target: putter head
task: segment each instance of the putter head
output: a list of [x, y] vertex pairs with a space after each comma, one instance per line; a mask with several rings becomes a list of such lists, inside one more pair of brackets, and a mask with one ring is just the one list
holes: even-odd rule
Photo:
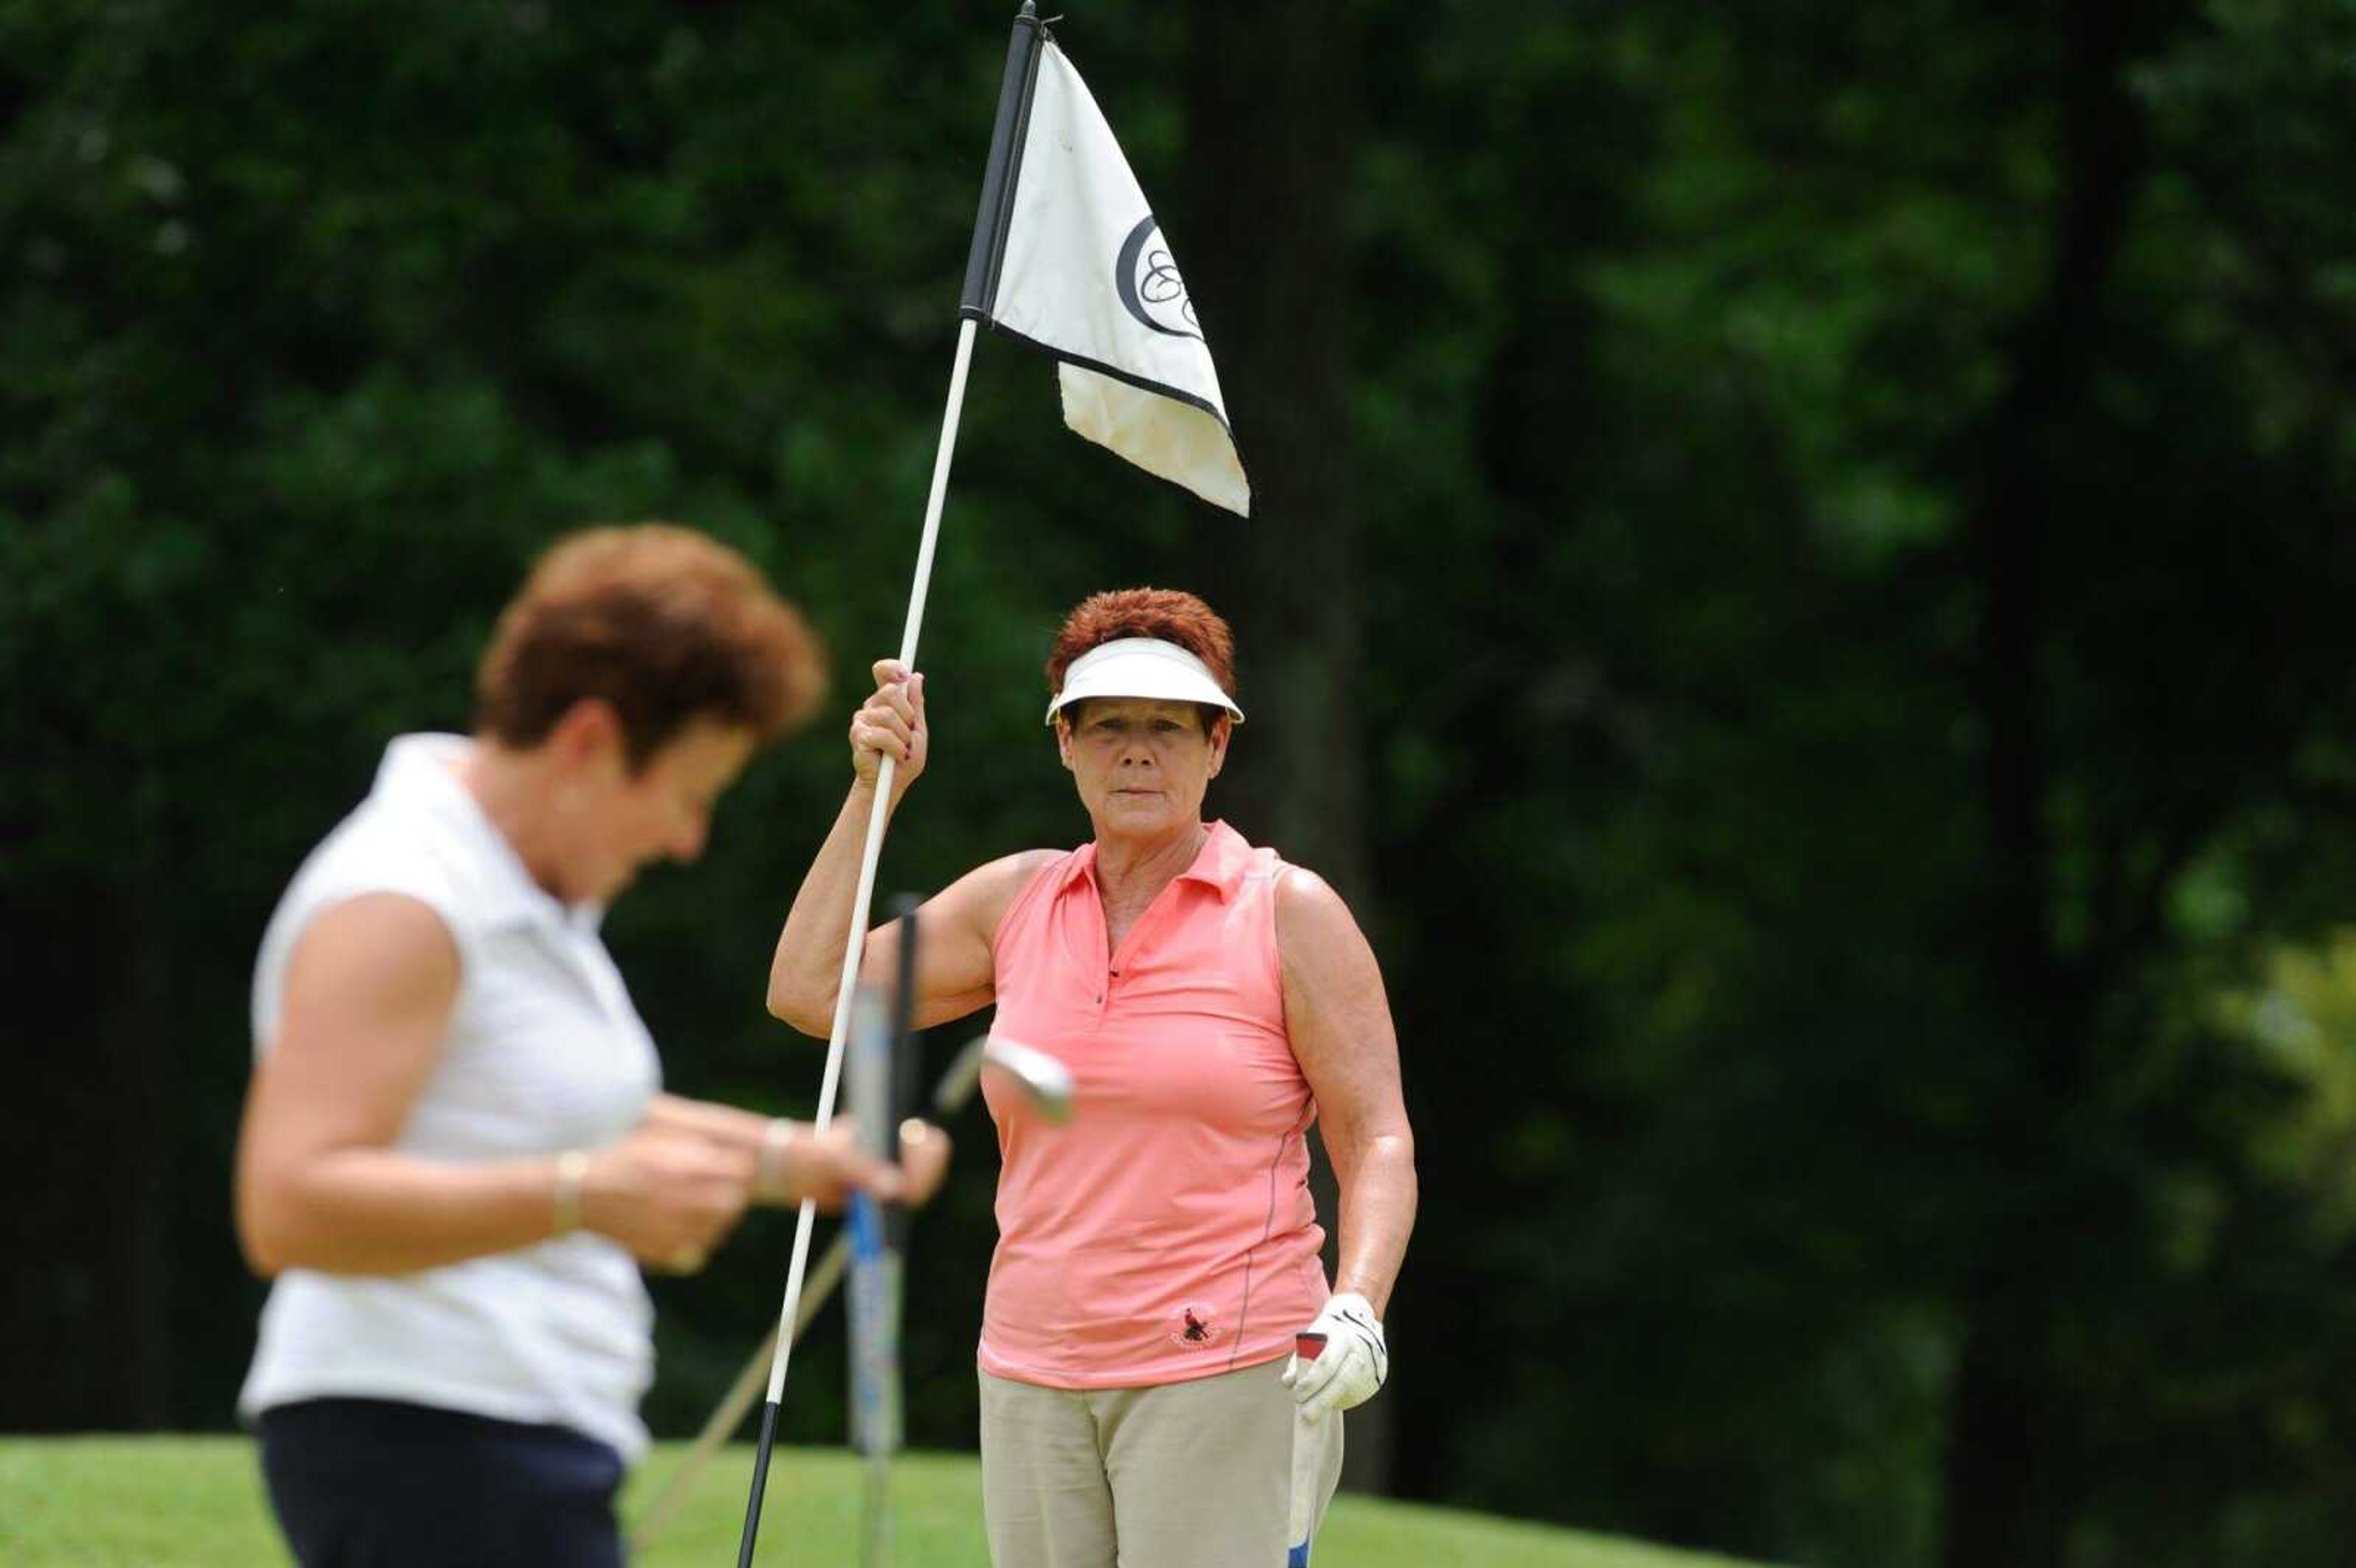
[[987, 1036], [982, 1051], [982, 1070], [997, 1072], [1001, 1083], [1014, 1087], [1046, 1122], [1061, 1125], [1071, 1115], [1075, 1083], [1071, 1072], [1061, 1061], [1041, 1050], [1001, 1035]]

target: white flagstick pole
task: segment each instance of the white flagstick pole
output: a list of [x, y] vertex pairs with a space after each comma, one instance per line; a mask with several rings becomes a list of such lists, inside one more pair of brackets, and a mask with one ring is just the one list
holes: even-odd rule
[[[825, 1130], [832, 1116], [876, 873], [889, 815], [895, 759], [886, 755], [881, 763], [846, 941], [837, 1000], [815, 1119], [816, 1128]], [[941, 516], [976, 333], [975, 319], [962, 318], [928, 498], [911, 598], [899, 652], [900, 664], [913, 670], [937, 546]], [[738, 1560], [739, 1568], [751, 1568], [767, 1471], [816, 1214], [815, 1201], [805, 1198], [799, 1209]]]
[[[821, 1131], [830, 1123], [880, 855], [888, 819], [895, 758], [883, 757], [867, 830], [814, 1125]], [[913, 669], [937, 539], [939, 522], [975, 334], [975, 322], [962, 320], [916, 572], [915, 583], [899, 654], [902, 666]], [[800, 1206], [780, 1325], [780, 1337], [770, 1376], [767, 1398], [774, 1404], [781, 1395], [790, 1346], [789, 1328], [798, 1307], [815, 1213], [815, 1203], [806, 1199]]]
[[[1003, 251], [1014, 164], [1020, 161], [1027, 110], [1044, 31], [1033, 0], [1023, 0], [1011, 34], [960, 305], [960, 326], [899, 661], [913, 669], [937, 545], [940, 519], [978, 322], [987, 317]], [[890, 810], [895, 761], [887, 756], [881, 763], [851, 919], [816, 1119], [819, 1130], [831, 1121], [876, 871]], [[738, 1568], [751, 1568], [765, 1487], [815, 1218], [814, 1202], [800, 1204], [740, 1547]]]

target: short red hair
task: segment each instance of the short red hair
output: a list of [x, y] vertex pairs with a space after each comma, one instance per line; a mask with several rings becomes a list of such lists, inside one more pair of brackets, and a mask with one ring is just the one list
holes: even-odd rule
[[1045, 667], [1051, 695], [1061, 691], [1070, 664], [1103, 643], [1126, 638], [1151, 638], [1176, 645], [1201, 659], [1223, 691], [1235, 697], [1233, 634], [1226, 622], [1200, 598], [1186, 592], [1147, 587], [1100, 592], [1083, 601], [1065, 619]]
[[807, 717], [825, 688], [823, 647], [800, 616], [739, 552], [704, 535], [672, 524], [592, 528], [562, 540], [542, 556], [501, 616], [477, 670], [476, 729], [512, 747], [539, 745], [574, 702], [593, 697], [610, 702], [621, 720], [629, 766], [641, 771], [661, 748], [698, 719], [748, 729], [765, 741]]

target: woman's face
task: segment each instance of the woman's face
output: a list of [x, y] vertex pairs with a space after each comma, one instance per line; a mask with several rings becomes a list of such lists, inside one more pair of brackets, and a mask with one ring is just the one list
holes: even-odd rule
[[591, 757], [570, 782], [571, 797], [560, 796], [558, 810], [566, 826], [566, 898], [576, 901], [611, 901], [648, 864], [662, 859], [691, 863], [702, 851], [715, 804], [757, 749], [753, 731], [699, 719], [685, 728], [633, 775], [619, 741]]
[[1222, 768], [1232, 725], [1223, 714], [1205, 733], [1201, 709], [1188, 702], [1135, 698], [1090, 699], [1065, 711], [1056, 727], [1060, 752], [1100, 838], [1154, 838], [1198, 822], [1208, 783]]

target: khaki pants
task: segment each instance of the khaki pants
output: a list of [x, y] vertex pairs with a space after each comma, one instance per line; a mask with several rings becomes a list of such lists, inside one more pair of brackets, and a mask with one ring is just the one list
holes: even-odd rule
[[[1281, 1360], [1226, 1374], [1138, 1390], [1067, 1391], [980, 1375], [983, 1496], [990, 1547], [994, 1568], [1280, 1568], [1285, 1561], [1295, 1420], [1293, 1397], [1278, 1381]], [[1334, 1416], [1302, 1433], [1322, 1446], [1312, 1516], [1321, 1522], [1339, 1478], [1343, 1453], [1342, 1421]]]

